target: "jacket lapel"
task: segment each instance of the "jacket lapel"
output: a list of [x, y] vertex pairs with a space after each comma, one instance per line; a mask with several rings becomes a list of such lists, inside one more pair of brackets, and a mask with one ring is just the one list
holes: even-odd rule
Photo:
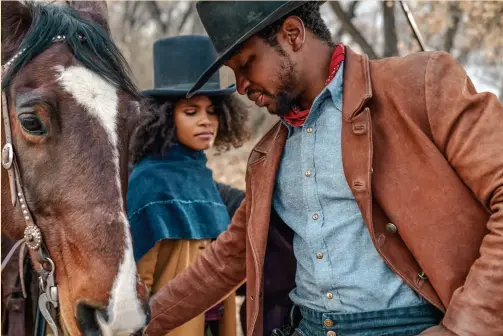
[[257, 273], [261, 273], [263, 266], [271, 212], [273, 194], [277, 172], [285, 145], [287, 134], [287, 128], [279, 121], [255, 148], [250, 156], [250, 161], [248, 169], [251, 191], [251, 208], [248, 220], [247, 232], [251, 247], [251, 251], [254, 257], [257, 268]]
[[346, 47], [346, 57], [344, 63], [343, 115], [343, 118], [347, 121], [352, 120], [362, 109], [364, 105], [372, 96], [372, 90], [370, 78], [369, 61], [367, 55], [362, 55], [358, 54], [348, 47]]
[[372, 196], [371, 175], [373, 154], [372, 131], [371, 114], [369, 109], [364, 107], [372, 95], [368, 56], [357, 54], [347, 47], [344, 74], [343, 111], [343, 116], [341, 140], [342, 146], [342, 160], [345, 177], [359, 206], [361, 212], [373, 239], [372, 204]]

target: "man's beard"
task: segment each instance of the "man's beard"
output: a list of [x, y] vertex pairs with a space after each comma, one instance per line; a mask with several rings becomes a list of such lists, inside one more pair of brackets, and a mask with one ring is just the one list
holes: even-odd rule
[[283, 116], [291, 112], [294, 106], [299, 106], [300, 97], [297, 91], [299, 87], [297, 79], [295, 76], [295, 67], [293, 63], [289, 57], [284, 53], [283, 58], [284, 62], [281, 67], [278, 77], [281, 84], [280, 85], [274, 97], [276, 103], [276, 107], [275, 111], [270, 112], [279, 116]]

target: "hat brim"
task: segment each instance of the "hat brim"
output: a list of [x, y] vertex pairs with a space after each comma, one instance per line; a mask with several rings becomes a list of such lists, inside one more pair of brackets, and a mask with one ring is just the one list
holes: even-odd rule
[[218, 70], [234, 51], [239, 48], [241, 44], [258, 32], [269, 25], [309, 1], [288, 1], [265, 18], [261, 22], [251, 29], [233, 44], [220, 54], [214, 63], [206, 70], [203, 73], [192, 88], [187, 92], [187, 99], [199, 93], [197, 92], [212, 75]]
[[[175, 98], [186, 97], [192, 85], [188, 86], [190, 87], [184, 88], [174, 88], [170, 87], [164, 88], [158, 88], [142, 91], [142, 95], [157, 98]], [[204, 87], [191, 96], [191, 97], [195, 95], [202, 96], [210, 96], [210, 97], [231, 95], [236, 91], [236, 87], [234, 83], [228, 87], [223, 89], [213, 89]]]

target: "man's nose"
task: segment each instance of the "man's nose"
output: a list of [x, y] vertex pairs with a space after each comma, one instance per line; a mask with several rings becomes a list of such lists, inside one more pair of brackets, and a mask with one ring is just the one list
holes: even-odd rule
[[251, 83], [250, 82], [245, 76], [241, 75], [237, 75], [236, 82], [237, 88], [237, 92], [241, 95], [246, 95], [249, 89]]

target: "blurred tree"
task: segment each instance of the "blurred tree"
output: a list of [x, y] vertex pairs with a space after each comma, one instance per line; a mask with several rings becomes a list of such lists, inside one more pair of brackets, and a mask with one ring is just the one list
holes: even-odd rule
[[[476, 70], [477, 77], [498, 91], [503, 100], [503, 1], [408, 1], [427, 46], [433, 50], [447, 50], [466, 68]], [[141, 88], [152, 87], [152, 45], [155, 40], [161, 37], [184, 34], [206, 34], [198, 17], [194, 1], [109, 1], [109, 8], [112, 33], [129, 62]], [[419, 51], [419, 47], [401, 10], [396, 10], [397, 2], [391, 0], [381, 1], [329, 1], [322, 6], [322, 12], [333, 34], [335, 42], [343, 42], [373, 58], [401, 55]], [[269, 124], [270, 119], [261, 115], [253, 124], [257, 127], [263, 123]], [[225, 82], [232, 82], [232, 74], [226, 74]]]
[[395, 17], [395, 2], [390, 0], [381, 2], [383, 20], [383, 24], [384, 46], [383, 57], [389, 57], [398, 55], [398, 42], [396, 30]]

